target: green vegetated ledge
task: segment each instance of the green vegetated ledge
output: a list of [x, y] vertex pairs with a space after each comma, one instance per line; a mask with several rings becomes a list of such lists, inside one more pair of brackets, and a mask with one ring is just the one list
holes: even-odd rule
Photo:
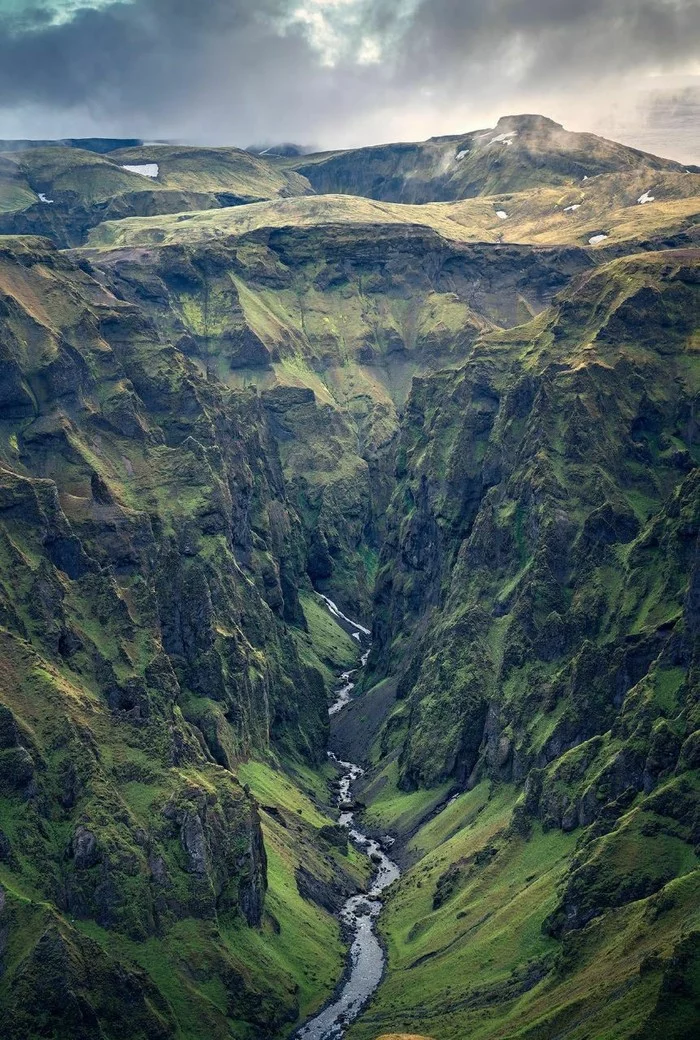
[[397, 1028], [449, 1040], [465, 1037], [688, 1037], [700, 1023], [699, 815], [700, 481], [697, 410], [700, 387], [700, 252], [682, 251], [628, 256], [579, 277], [531, 324], [479, 339], [464, 367], [414, 381], [399, 438], [396, 487], [379, 565], [372, 659], [375, 675], [398, 673], [397, 698], [373, 745], [367, 790], [368, 818], [379, 830], [400, 821], [408, 870], [392, 894], [382, 925], [389, 951], [389, 973], [371, 1006], [349, 1035], [358, 1040]]
[[0, 992], [4, 1037], [39, 1037], [273, 1037], [329, 995], [342, 969], [343, 951], [334, 912], [362, 878], [365, 867], [338, 835], [324, 805], [326, 726], [329, 676], [358, 657], [350, 637], [325, 631], [313, 612], [301, 523], [286, 497], [281, 464], [257, 395], [206, 381], [186, 357], [162, 338], [146, 313], [116, 297], [46, 241], [0, 239]]

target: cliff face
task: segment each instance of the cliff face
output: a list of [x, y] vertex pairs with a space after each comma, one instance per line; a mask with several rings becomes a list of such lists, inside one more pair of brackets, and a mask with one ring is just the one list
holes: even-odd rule
[[699, 253], [692, 250], [619, 259], [575, 280], [539, 318], [514, 330], [481, 336], [463, 366], [415, 380], [399, 433], [394, 491], [377, 580], [373, 653], [368, 666], [382, 682], [355, 705], [340, 737], [349, 741], [363, 724], [372, 727], [364, 801], [376, 828], [399, 827], [407, 867], [381, 921], [390, 954], [387, 978], [366, 1016], [349, 1032], [353, 1040], [367, 1040], [396, 1025], [454, 1040], [467, 1036], [620, 1036], [691, 1035], [698, 1024], [698, 757], [700, 500], [698, 422]]
[[304, 525], [309, 572], [315, 583], [354, 611], [368, 615], [377, 553], [383, 537], [385, 511], [394, 485], [393, 464], [394, 440], [412, 376], [458, 363], [481, 332], [515, 324], [542, 309], [573, 274], [591, 265], [591, 258], [581, 249], [475, 245], [450, 242], [424, 226], [352, 225], [342, 226], [268, 228], [197, 245], [167, 245], [87, 254], [107, 285], [152, 317], [163, 337], [190, 357], [210, 378], [234, 387], [256, 387], [279, 450], [288, 492]]
[[[98, 617], [114, 616], [115, 639], [138, 644], [131, 652], [93, 645], [72, 615], [65, 590], [50, 620], [24, 621], [23, 633], [46, 641], [52, 651], [86, 655], [106, 674], [114, 670], [112, 705], [146, 719], [160, 708], [157, 682], [150, 693], [146, 669], [165, 652], [167, 660], [155, 671], [189, 691], [194, 711], [205, 692], [211, 706], [195, 719], [209, 732], [215, 720], [228, 731], [228, 751], [213, 742], [212, 752], [222, 759], [267, 743], [278, 717], [292, 710], [287, 688], [311, 686], [289, 645], [283, 619], [300, 620], [296, 588], [304, 563], [299, 521], [287, 504], [279, 460], [256, 396], [207, 384], [184, 356], [165, 343], [143, 312], [117, 299], [76, 266], [51, 251], [20, 247], [4, 256], [4, 367], [7, 372], [5, 413], [8, 417], [5, 450], [6, 519], [32, 517], [48, 581], [58, 588], [57, 570], [88, 587], [86, 594], [105, 601]], [[310, 755], [318, 754], [323, 742], [322, 705], [303, 697], [311, 709], [299, 737]], [[232, 703], [232, 690], [245, 690], [244, 702]]]
[[414, 383], [398, 448], [399, 481], [378, 584], [377, 660], [407, 660], [399, 690], [413, 705], [401, 765], [404, 784], [433, 783], [450, 774], [470, 782], [484, 769], [504, 779], [520, 778], [610, 728], [629, 695], [658, 668], [660, 684], [678, 680], [679, 708], [690, 689], [682, 675], [692, 676], [694, 616], [684, 604], [697, 550], [697, 368], [694, 351], [699, 307], [695, 252], [633, 257], [581, 278], [532, 324], [479, 340], [464, 367]]
[[[0, 860], [4, 866], [2, 952], [8, 1036], [25, 1037], [37, 1004], [48, 1016], [68, 992], [64, 1026], [88, 1037], [98, 1021], [129, 1023], [129, 1035], [175, 1035], [173, 1013], [143, 977], [125, 970], [99, 937], [111, 931], [115, 943], [164, 940], [180, 926], [201, 937], [220, 917], [258, 927], [263, 917], [267, 867], [257, 807], [229, 770], [246, 755], [270, 747], [318, 763], [324, 752], [327, 723], [325, 691], [320, 674], [300, 661], [287, 621], [304, 623], [297, 596], [305, 561], [300, 522], [286, 500], [281, 469], [264, 412], [253, 395], [208, 385], [188, 360], [163, 341], [148, 318], [104, 289], [86, 272], [38, 240], [5, 241], [0, 258], [3, 411], [0, 477], [0, 616], [2, 620], [2, 706], [0, 710], [0, 790], [5, 808], [0, 836]], [[255, 1020], [268, 1029], [290, 1006], [251, 997], [256, 985], [221, 942], [212, 956], [231, 983], [232, 1016]], [[118, 1008], [119, 994], [138, 1009]]]

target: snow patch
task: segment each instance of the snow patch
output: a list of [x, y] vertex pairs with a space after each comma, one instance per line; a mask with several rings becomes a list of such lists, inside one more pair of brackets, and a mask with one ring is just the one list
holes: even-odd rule
[[599, 243], [605, 240], [609, 237], [607, 234], [602, 233], [592, 236], [589, 240], [589, 244], [594, 245]]
[[647, 190], [638, 198], [637, 203], [641, 205], [651, 202], [655, 201], [655, 197], [651, 195], [649, 190]]
[[53, 204], [55, 200], [49, 198], [43, 193], [39, 192], [38, 197], [41, 202], [47, 204]]
[[502, 133], [491, 139], [488, 143], [490, 144], [503, 143], [508, 145], [512, 144], [512, 138], [517, 136], [518, 131], [516, 130], [506, 133]]
[[455, 158], [458, 162], [463, 160], [466, 155], [467, 155], [469, 150], [467, 149], [462, 149], [456, 154]]
[[503, 210], [497, 210], [496, 212], [496, 216], [503, 220], [507, 219], [508, 218], [508, 214]]
[[582, 179], [584, 181], [589, 180], [588, 175], [584, 175]]
[[158, 177], [159, 173], [159, 165], [156, 163], [149, 163], [145, 164], [123, 165], [121, 169], [153, 179]]
[[577, 210], [581, 207], [581, 204], [573, 204], [564, 208], [564, 212], [573, 212]]

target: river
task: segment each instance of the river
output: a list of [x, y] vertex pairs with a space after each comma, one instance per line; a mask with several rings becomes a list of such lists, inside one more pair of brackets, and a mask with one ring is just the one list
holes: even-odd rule
[[[341, 770], [337, 803], [340, 809], [339, 824], [347, 829], [351, 840], [377, 867], [368, 892], [349, 898], [338, 915], [352, 936], [344, 980], [337, 996], [321, 1011], [296, 1032], [295, 1040], [340, 1040], [348, 1027], [357, 1017], [381, 981], [384, 969], [385, 955], [376, 932], [376, 922], [382, 907], [381, 893], [400, 876], [399, 866], [391, 860], [380, 842], [364, 834], [356, 825], [352, 802], [353, 785], [364, 773], [359, 765], [341, 760], [330, 750], [327, 755]], [[343, 710], [349, 702], [355, 685], [351, 678], [359, 669], [341, 674], [340, 684], [328, 713], [332, 716]], [[345, 616], [333, 602], [324, 596], [324, 600], [331, 614], [351, 627], [353, 636], [360, 641], [360, 633], [369, 636], [369, 630]], [[361, 657], [361, 668], [366, 665], [370, 652], [366, 648]], [[391, 844], [385, 837], [383, 846]]]

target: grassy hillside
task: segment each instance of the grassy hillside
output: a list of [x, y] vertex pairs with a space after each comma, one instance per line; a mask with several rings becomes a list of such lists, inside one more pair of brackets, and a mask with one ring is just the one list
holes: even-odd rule
[[308, 181], [297, 173], [278, 168], [261, 157], [236, 148], [204, 148], [164, 145], [142, 145], [136, 148], [118, 150], [110, 153], [109, 160], [120, 165], [135, 165], [156, 163], [159, 168], [157, 182], [168, 188], [176, 188], [184, 191], [197, 192], [225, 193], [234, 197], [237, 203], [248, 201], [292, 195], [303, 195], [312, 192]]
[[[383, 1029], [397, 1027], [447, 1040], [518, 1037], [620, 1037], [692, 1036], [699, 1020], [698, 961], [698, 888], [700, 877], [687, 815], [696, 787], [678, 779], [661, 785], [654, 797], [644, 799], [607, 825], [569, 834], [535, 821], [524, 834], [515, 789], [482, 784], [463, 794], [417, 833], [408, 849], [415, 861], [393, 891], [381, 925], [389, 950], [389, 973], [369, 1009], [349, 1032], [350, 1039], [373, 1038]], [[573, 879], [596, 878], [591, 890], [600, 901], [588, 924], [553, 936], [549, 921], [571, 891]], [[685, 791], [685, 809], [677, 809], [680, 792]]]
[[[308, 193], [312, 190], [304, 178], [292, 171], [277, 170], [263, 159], [236, 149], [202, 149], [157, 145], [126, 149], [103, 155], [90, 151], [57, 145], [10, 152], [0, 158], [0, 234], [35, 234], [51, 236], [60, 246], [75, 245], [83, 241], [90, 229], [105, 220], [212, 209], [265, 199]], [[124, 169], [126, 165], [135, 166], [157, 165], [157, 177]]]
[[[98, 248], [200, 243], [226, 236], [236, 236], [267, 227], [297, 227], [353, 224], [379, 226], [388, 224], [429, 226], [448, 241], [477, 242], [508, 242], [589, 246], [590, 237], [605, 233], [609, 246], [695, 228], [700, 210], [700, 174], [653, 172], [646, 170], [594, 177], [588, 181], [555, 188], [536, 186], [527, 191], [507, 192], [456, 202], [415, 205], [381, 202], [344, 195], [301, 197], [238, 207], [223, 212], [195, 213], [191, 215], [106, 221], [90, 233], [89, 244]], [[650, 192], [654, 201], [641, 204], [637, 201]]]

